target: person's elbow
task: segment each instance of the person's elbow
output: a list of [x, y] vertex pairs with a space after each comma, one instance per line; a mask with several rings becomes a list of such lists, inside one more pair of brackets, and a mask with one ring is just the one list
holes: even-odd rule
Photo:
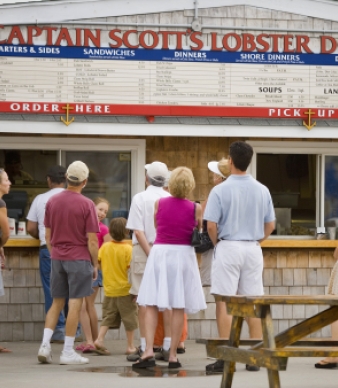
[[265, 235], [268, 236], [275, 230], [275, 220], [270, 222], [269, 222], [265, 224]]

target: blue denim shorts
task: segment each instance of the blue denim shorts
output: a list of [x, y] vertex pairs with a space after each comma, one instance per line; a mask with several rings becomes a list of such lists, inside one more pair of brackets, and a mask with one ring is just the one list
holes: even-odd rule
[[102, 271], [100, 270], [98, 270], [98, 276], [96, 280], [92, 282], [92, 287], [102, 287], [103, 285]]

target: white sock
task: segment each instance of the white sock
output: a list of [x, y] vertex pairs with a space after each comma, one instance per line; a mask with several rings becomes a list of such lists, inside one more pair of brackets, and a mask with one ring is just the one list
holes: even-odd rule
[[45, 327], [43, 334], [43, 338], [42, 343], [47, 344], [50, 346], [50, 342], [54, 331], [52, 329], [46, 328]]
[[141, 336], [140, 341], [141, 350], [144, 352], [146, 347], [146, 340], [143, 336], [142, 338]]
[[171, 343], [171, 337], [165, 337], [163, 341], [163, 350], [168, 351], [170, 349]]
[[75, 337], [73, 337], [65, 336], [64, 346], [63, 348], [63, 352], [68, 353], [66, 354], [71, 354], [73, 350], [74, 345]]

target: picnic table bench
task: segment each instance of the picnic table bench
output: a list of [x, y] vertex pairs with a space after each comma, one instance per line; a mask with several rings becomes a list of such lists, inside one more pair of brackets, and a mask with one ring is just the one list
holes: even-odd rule
[[[322, 296], [298, 296], [268, 295], [264, 296], [223, 296], [222, 300], [226, 302], [228, 314], [233, 316], [229, 340], [206, 340], [207, 356], [225, 360], [221, 388], [231, 388], [236, 362], [263, 367], [267, 368], [269, 384], [269, 388], [280, 388], [279, 371], [286, 371], [288, 357], [338, 357], [338, 347], [323, 348], [329, 341], [319, 341], [303, 340], [303, 346], [294, 346], [295, 344], [299, 345], [306, 336], [338, 320], [338, 297], [330, 295]], [[274, 333], [271, 312], [271, 305], [279, 305], [277, 304], [326, 305], [330, 307], [276, 335]], [[257, 341], [248, 349], [239, 349], [243, 320], [248, 317], [261, 318], [263, 337], [263, 341]]]

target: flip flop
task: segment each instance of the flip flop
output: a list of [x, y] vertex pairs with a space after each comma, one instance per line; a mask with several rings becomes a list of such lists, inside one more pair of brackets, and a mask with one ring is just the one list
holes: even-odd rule
[[83, 348], [82, 353], [91, 353], [96, 351], [96, 350], [95, 346], [88, 344], [90, 345], [87, 345]]
[[337, 363], [320, 362], [315, 364], [315, 368], [320, 369], [332, 369], [338, 367], [338, 363]]
[[10, 353], [13, 352], [9, 349], [2, 347], [0, 347], [0, 353]]
[[178, 358], [176, 362], [169, 362], [168, 367], [170, 369], [174, 369], [182, 367], [182, 365], [179, 361]]
[[140, 357], [139, 361], [133, 364], [132, 363], [132, 368], [141, 369], [143, 369], [151, 367], [155, 367], [156, 365], [155, 359], [153, 356], [149, 356], [151, 357], [141, 358]]
[[86, 347], [87, 346], [84, 342], [83, 344], [81, 344], [75, 347], [75, 350], [80, 351], [82, 352]]
[[95, 348], [91, 350], [94, 352], [100, 355], [108, 355], [112, 354], [108, 351], [108, 349], [102, 346], [101, 347], [96, 345], [95, 343]]

